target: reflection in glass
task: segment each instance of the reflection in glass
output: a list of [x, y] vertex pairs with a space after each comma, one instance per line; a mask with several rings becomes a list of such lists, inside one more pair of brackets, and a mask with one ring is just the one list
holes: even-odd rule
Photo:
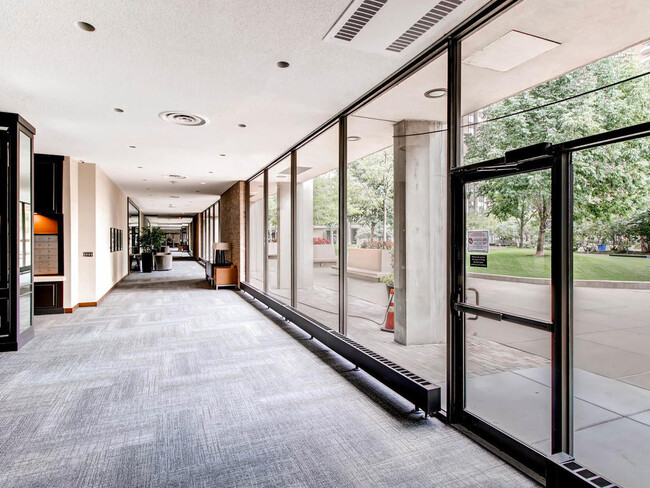
[[291, 304], [291, 162], [289, 156], [268, 170], [268, 210], [267, 233], [268, 268], [268, 292], [284, 303]]
[[264, 222], [266, 218], [264, 211], [264, 176], [263, 174], [249, 182], [249, 238], [248, 242], [249, 250], [249, 260], [248, 279], [251, 284], [260, 290], [264, 290]]
[[339, 330], [339, 274], [338, 270], [339, 240], [338, 226], [339, 214], [338, 126], [334, 126], [314, 140], [299, 149], [297, 153], [297, 187], [296, 191], [297, 205], [297, 308], [311, 317], [335, 330]]

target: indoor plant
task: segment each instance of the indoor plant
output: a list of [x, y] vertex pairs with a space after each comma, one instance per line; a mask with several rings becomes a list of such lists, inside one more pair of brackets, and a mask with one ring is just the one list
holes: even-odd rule
[[165, 234], [163, 230], [157, 227], [146, 227], [142, 229], [140, 237], [140, 245], [142, 249], [142, 271], [147, 273], [152, 271], [153, 267], [153, 252], [161, 247], [165, 238]]

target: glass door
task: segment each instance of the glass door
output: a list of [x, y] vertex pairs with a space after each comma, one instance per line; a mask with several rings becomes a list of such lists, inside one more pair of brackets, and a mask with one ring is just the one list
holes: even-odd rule
[[454, 170], [452, 174], [454, 274], [455, 301], [453, 323], [455, 375], [453, 380], [455, 420], [475, 427], [500, 447], [506, 445], [528, 454], [529, 458], [538, 460], [551, 453], [552, 421], [552, 333], [553, 329], [552, 284], [552, 168], [554, 159], [544, 153], [533, 158], [513, 162], [504, 158]]

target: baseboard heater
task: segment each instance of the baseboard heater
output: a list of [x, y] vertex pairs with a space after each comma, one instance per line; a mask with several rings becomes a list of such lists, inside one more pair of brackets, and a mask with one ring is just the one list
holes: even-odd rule
[[424, 379], [332, 329], [309, 318], [293, 308], [274, 299], [246, 282], [242, 282], [240, 288], [290, 321], [332, 350], [369, 374], [424, 411], [428, 416], [439, 412], [441, 403], [440, 394], [440, 387]]

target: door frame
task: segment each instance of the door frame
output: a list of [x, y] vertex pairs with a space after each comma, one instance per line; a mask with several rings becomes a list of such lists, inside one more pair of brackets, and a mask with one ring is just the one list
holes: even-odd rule
[[[572, 156], [574, 152], [650, 136], [650, 122], [558, 144], [543, 143], [508, 152], [503, 157], [467, 166], [459, 166], [450, 170], [450, 273], [451, 277], [449, 316], [448, 421], [511, 460], [534, 478], [546, 481], [548, 487], [566, 474], [566, 463], [573, 460], [573, 398], [573, 173]], [[548, 169], [551, 169], [551, 219], [553, 223], [551, 269], [551, 321], [546, 322], [465, 304], [465, 183]], [[466, 410], [465, 343], [465, 314], [484, 316], [549, 331], [551, 335], [551, 455], [546, 456]]]

